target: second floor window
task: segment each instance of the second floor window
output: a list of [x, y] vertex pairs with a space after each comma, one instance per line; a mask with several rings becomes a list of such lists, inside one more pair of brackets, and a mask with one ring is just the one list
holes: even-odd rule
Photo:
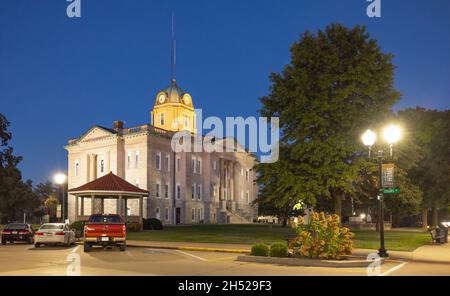
[[197, 199], [200, 200], [201, 200], [202, 196], [202, 189], [201, 185], [198, 185], [197, 188]]
[[79, 163], [77, 160], [75, 163], [75, 176], [78, 176], [79, 172]]
[[157, 152], [156, 155], [156, 168], [157, 170], [161, 170], [161, 152]]
[[161, 194], [160, 196], [160, 185], [158, 182], [156, 185], [156, 197], [159, 198], [160, 198]]
[[181, 186], [179, 185], [177, 185], [177, 199], [181, 199]]
[[191, 199], [194, 200], [195, 198], [196, 186], [194, 183], [191, 188]]
[[162, 113], [160, 115], [160, 125], [163, 126], [164, 126], [165, 122], [165, 115], [166, 114]]
[[166, 199], [169, 198], [169, 184], [166, 184], [165, 187], [165, 197]]
[[167, 171], [170, 171], [170, 155], [167, 154], [165, 159], [166, 167]]
[[140, 154], [138, 150], [135, 155], [135, 168], [137, 169], [139, 165], [139, 162]]
[[176, 171], [179, 172], [180, 170], [180, 161], [181, 163], [180, 157], [177, 157], [176, 160]]
[[103, 173], [104, 173], [104, 162], [103, 158], [100, 162], [100, 172]]

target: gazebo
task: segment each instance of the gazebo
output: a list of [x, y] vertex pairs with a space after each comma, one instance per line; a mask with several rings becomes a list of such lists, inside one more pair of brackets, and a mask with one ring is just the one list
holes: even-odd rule
[[[109, 174], [76, 188], [71, 189], [67, 192], [75, 196], [75, 221], [86, 221], [89, 217], [89, 215], [85, 215], [85, 200], [89, 198], [90, 204], [90, 214], [120, 214], [126, 222], [131, 222], [142, 223], [143, 215], [143, 197], [149, 195], [148, 191], [139, 188], [110, 172]], [[139, 199], [139, 215], [128, 215], [128, 199]], [[110, 212], [105, 213], [105, 200], [115, 200], [115, 207], [108, 207]]]

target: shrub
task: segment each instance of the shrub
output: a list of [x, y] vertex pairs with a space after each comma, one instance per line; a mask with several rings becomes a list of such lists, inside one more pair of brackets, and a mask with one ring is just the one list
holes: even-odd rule
[[127, 232], [137, 232], [141, 231], [142, 228], [140, 227], [143, 226], [139, 223], [133, 222], [128, 222], [126, 225]]
[[282, 243], [275, 243], [271, 245], [270, 250], [270, 256], [273, 257], [287, 257], [288, 255], [288, 248], [286, 244]]
[[81, 237], [83, 235], [84, 221], [74, 221], [70, 226], [71, 229], [75, 232], [76, 236], [77, 237]]
[[143, 229], [146, 230], [163, 230], [163, 225], [161, 221], [155, 218], [152, 218], [148, 219], [143, 219]]
[[256, 256], [265, 256], [265, 257], [269, 255], [269, 247], [265, 244], [257, 244], [253, 246], [252, 245], [251, 254], [251, 255]]
[[340, 219], [338, 215], [329, 215], [327, 216], [323, 213], [312, 213], [309, 224], [304, 224], [303, 218], [300, 218], [298, 223], [295, 227], [299, 236], [291, 242], [290, 247], [293, 251], [294, 256], [298, 256], [311, 258], [330, 259], [339, 259], [344, 255], [350, 255], [353, 245], [352, 238], [354, 234], [350, 232], [348, 228], [340, 227]]

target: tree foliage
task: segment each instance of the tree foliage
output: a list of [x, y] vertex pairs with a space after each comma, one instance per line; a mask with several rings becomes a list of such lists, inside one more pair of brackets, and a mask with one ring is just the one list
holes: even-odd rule
[[21, 157], [14, 156], [13, 152], [13, 148], [8, 145], [13, 135], [7, 130], [10, 124], [4, 115], [0, 114], [0, 218], [2, 223], [6, 223], [10, 221], [15, 221], [23, 218], [23, 213], [32, 213], [39, 203], [36, 195], [33, 190], [31, 181], [22, 181], [21, 171], [16, 167], [22, 159]]
[[[344, 195], [355, 192], [355, 184], [360, 168], [358, 160], [361, 156], [363, 147], [360, 142], [360, 135], [366, 129], [392, 115], [391, 109], [400, 97], [400, 93], [393, 87], [394, 75], [394, 67], [391, 54], [383, 53], [375, 40], [371, 38], [364, 27], [357, 26], [350, 29], [338, 24], [333, 24], [315, 34], [307, 32], [291, 47], [291, 63], [280, 73], [271, 74], [270, 79], [272, 83], [269, 95], [260, 99], [263, 105], [260, 113], [266, 117], [280, 116], [281, 137], [280, 141], [284, 151], [280, 155], [279, 164], [263, 164], [258, 167], [259, 182], [262, 186], [260, 201], [269, 200], [279, 196], [278, 201], [285, 205], [293, 199], [314, 202], [316, 198], [328, 199], [333, 198], [339, 203]], [[280, 197], [281, 188], [289, 188], [288, 192]]]

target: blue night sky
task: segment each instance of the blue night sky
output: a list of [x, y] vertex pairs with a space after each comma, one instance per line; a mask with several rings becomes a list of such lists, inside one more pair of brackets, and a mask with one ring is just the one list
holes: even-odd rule
[[397, 68], [396, 86], [404, 95], [396, 109], [419, 106], [448, 110], [450, 105], [450, 0], [382, 0], [382, 19], [369, 19], [366, 14], [367, 1], [363, 0], [265, 0], [253, 1], [185, 0], [181, 1], [153, 0], [82, 0], [82, 18], [72, 20], [66, 16], [67, 1], [63, 0], [26, 1], [22, 0], [0, 0], [0, 110], [10, 121], [15, 153], [24, 157], [21, 167], [25, 179], [30, 178], [36, 183], [48, 179], [57, 170], [66, 170], [66, 153], [63, 148], [68, 139], [78, 137], [95, 124], [111, 127], [114, 120], [121, 119], [129, 126], [148, 123], [156, 93], [167, 86], [170, 80], [171, 13], [175, 11], [177, 42], [177, 80], [182, 88], [191, 93], [196, 108], [202, 108], [205, 116], [255, 116], [260, 106], [258, 98], [268, 93], [270, 71], [280, 71], [289, 61], [289, 47], [306, 30], [316, 31], [333, 22], [339, 22], [349, 26], [366, 25], [373, 38], [379, 40], [383, 50], [394, 54]]

